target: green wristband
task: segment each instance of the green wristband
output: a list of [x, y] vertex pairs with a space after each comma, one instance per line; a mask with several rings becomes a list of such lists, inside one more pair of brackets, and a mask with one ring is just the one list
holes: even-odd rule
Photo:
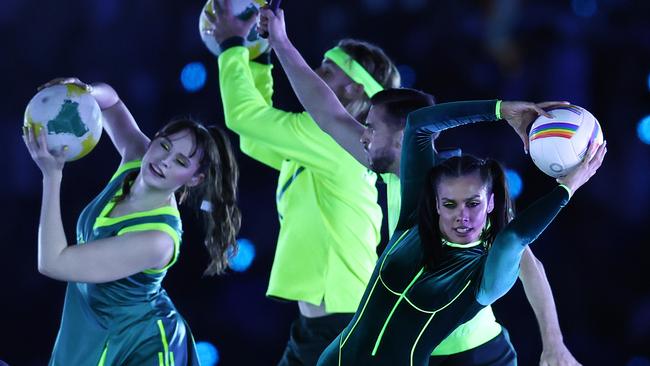
[[569, 199], [571, 198], [573, 193], [571, 189], [567, 186], [563, 184], [560, 184], [559, 186], [564, 188], [568, 193], [569, 195]]
[[501, 119], [500, 107], [501, 107], [502, 100], [497, 100], [495, 110], [496, 119], [499, 120]]

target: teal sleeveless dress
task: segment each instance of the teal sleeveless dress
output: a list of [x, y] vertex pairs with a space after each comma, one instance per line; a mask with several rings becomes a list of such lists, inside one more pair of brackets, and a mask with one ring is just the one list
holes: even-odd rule
[[114, 281], [103, 283], [84, 283], [68, 282], [61, 324], [50, 361], [49, 366], [71, 366], [146, 365], [166, 366], [183, 365], [199, 365], [193, 338], [188, 327], [161, 285], [168, 268], [177, 260], [182, 233], [181, 220], [177, 209], [169, 206], [113, 218], [107, 217], [114, 205], [112, 198], [121, 192], [123, 181], [128, 174], [140, 169], [140, 160], [122, 164], [102, 192], [82, 210], [77, 225], [77, 245], [100, 239], [138, 231], [159, 230], [169, 234], [174, 240], [175, 249], [172, 260], [165, 268], [148, 270]]

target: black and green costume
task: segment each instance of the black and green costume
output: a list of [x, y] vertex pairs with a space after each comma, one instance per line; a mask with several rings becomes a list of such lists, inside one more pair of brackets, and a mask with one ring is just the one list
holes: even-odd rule
[[154, 365], [158, 366], [199, 365], [193, 338], [188, 327], [161, 286], [167, 270], [177, 260], [182, 233], [180, 217], [177, 209], [169, 206], [113, 218], [108, 216], [115, 204], [112, 198], [121, 193], [122, 183], [128, 174], [140, 169], [140, 161], [132, 161], [121, 166], [101, 193], [82, 211], [77, 224], [77, 246], [87, 242], [137, 231], [161, 230], [173, 238], [175, 247], [172, 259], [164, 268], [147, 270], [119, 280], [103, 283], [68, 283], [61, 324], [49, 365], [54, 366]]
[[432, 133], [467, 123], [496, 119], [497, 100], [449, 103], [425, 108], [410, 114], [404, 133], [400, 172], [402, 188], [400, 216], [395, 233], [378, 261], [358, 309], [352, 321], [321, 355], [318, 365], [426, 365], [434, 348], [461, 324], [471, 319], [482, 309], [506, 293], [516, 280], [523, 251], [550, 223], [569, 199], [568, 191], [560, 186], [535, 203], [504, 228], [489, 247], [480, 242], [449, 246], [446, 255], [434, 271], [425, 270], [416, 218], [416, 211], [421, 189], [427, 174], [437, 161], [430, 142]]

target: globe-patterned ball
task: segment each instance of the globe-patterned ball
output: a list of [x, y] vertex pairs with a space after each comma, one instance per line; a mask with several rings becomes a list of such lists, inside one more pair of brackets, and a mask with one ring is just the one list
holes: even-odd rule
[[[220, 55], [222, 51], [219, 45], [216, 41], [213, 36], [206, 31], [212, 27], [205, 13], [206, 11], [214, 15], [212, 0], [208, 0], [202, 9], [199, 21], [199, 32], [202, 40], [210, 51], [216, 56]], [[231, 0], [233, 14], [243, 20], [248, 19], [256, 14], [260, 8], [266, 5], [266, 0]], [[260, 37], [254, 25], [244, 41], [244, 46], [248, 48], [250, 59], [254, 59], [270, 49], [268, 41]]]
[[102, 114], [99, 106], [92, 95], [83, 88], [70, 84], [65, 85], [56, 85], [40, 90], [28, 103], [24, 116], [24, 125], [32, 127], [37, 134], [45, 133], [49, 152], [60, 152], [63, 146], [69, 147], [63, 151], [66, 161], [76, 160], [86, 155], [97, 145], [102, 132]]

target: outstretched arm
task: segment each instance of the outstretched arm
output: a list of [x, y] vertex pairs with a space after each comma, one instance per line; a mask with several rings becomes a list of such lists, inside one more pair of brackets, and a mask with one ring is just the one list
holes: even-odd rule
[[482, 121], [492, 121], [498, 119], [496, 107], [499, 103], [495, 100], [490, 101], [473, 101], [446, 103], [420, 109], [409, 114], [403, 138], [400, 165], [401, 197], [400, 217], [396, 229], [405, 229], [414, 225], [416, 218], [416, 212], [422, 187], [426, 177], [432, 167], [437, 164], [435, 152], [431, 138], [435, 134], [443, 130], [455, 127], [460, 125]]
[[601, 165], [606, 153], [606, 142], [600, 146], [592, 145], [582, 162], [568, 175], [558, 180], [560, 185], [544, 197], [538, 200], [509, 223], [497, 236], [488, 253], [480, 286], [477, 296], [477, 301], [484, 305], [489, 305], [505, 294], [513, 286], [519, 271], [519, 266], [524, 249], [538, 237], [553, 220], [575, 191], [590, 179]]
[[540, 365], [561, 365], [574, 366], [579, 364], [564, 344], [553, 296], [543, 265], [535, 256], [528, 245], [524, 251], [521, 261], [519, 277], [521, 281], [528, 300], [536, 316], [540, 329], [543, 346], [543, 350], [540, 361]]
[[357, 121], [344, 107], [335, 94], [321, 78], [312, 70], [298, 51], [289, 40], [286, 33], [283, 9], [278, 9], [275, 13], [269, 9], [261, 9], [260, 28], [262, 32], [268, 32], [270, 42], [294, 90], [302, 105], [315, 121], [321, 129], [329, 135], [342, 147], [364, 166], [368, 166], [368, 160], [360, 140], [365, 128], [362, 124]]
[[54, 79], [43, 85], [39, 89], [53, 85], [62, 84], [74, 84], [89, 91], [97, 102], [102, 112], [104, 130], [106, 131], [122, 159], [122, 163], [129, 161], [136, 160], [143, 156], [149, 144], [150, 140], [140, 129], [135, 120], [116, 92], [110, 85], [103, 83], [95, 83], [91, 85], [84, 83], [77, 78], [72, 77]]

